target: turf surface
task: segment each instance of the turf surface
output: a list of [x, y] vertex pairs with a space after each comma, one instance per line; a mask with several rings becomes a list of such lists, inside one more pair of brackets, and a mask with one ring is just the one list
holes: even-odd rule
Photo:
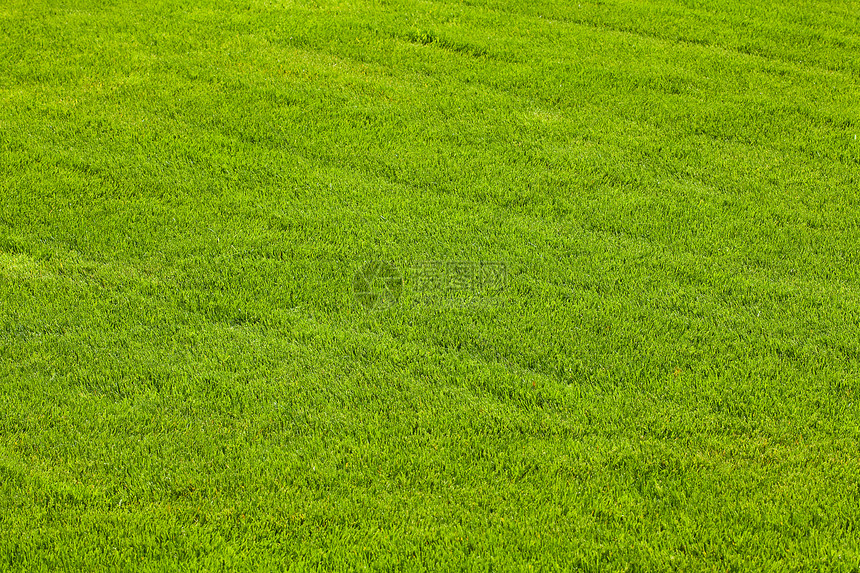
[[102, 569], [473, 570], [860, 570], [860, 116], [860, 6], [850, 2], [656, 1], [286, 1], [108, 2], [7, 0], [0, 8], [0, 568], [14, 571]]

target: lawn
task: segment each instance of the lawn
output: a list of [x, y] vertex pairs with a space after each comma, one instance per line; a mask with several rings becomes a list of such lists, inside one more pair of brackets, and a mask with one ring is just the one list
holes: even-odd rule
[[154, 1], [6, 0], [0, 7], [0, 570], [86, 570], [565, 570], [860, 571], [860, 4], [845, 1], [591, 0], [243, 0]]

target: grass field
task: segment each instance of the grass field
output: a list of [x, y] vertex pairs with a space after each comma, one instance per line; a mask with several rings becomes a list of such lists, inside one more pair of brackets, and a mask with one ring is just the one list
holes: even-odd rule
[[[3, 570], [673, 570], [860, 571], [860, 4], [845, 1], [629, 0], [586, 1], [228, 0], [113, 2], [5, 0], [0, 8], [0, 564]], [[500, 271], [489, 284], [464, 283], [488, 268]]]

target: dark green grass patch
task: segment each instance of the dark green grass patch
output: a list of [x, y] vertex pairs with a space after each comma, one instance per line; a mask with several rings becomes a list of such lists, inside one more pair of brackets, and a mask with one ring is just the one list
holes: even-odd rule
[[851, 3], [635, 2], [82, 2], [6, 3], [0, 15], [0, 568], [20, 571], [66, 569], [515, 570], [860, 570], [860, 419], [857, 400], [860, 389], [860, 98], [860, 12]]

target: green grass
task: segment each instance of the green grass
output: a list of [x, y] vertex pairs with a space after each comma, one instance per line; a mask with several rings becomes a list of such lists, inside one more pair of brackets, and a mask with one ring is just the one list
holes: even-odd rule
[[[852, 2], [584, 1], [287, 1], [111, 2], [9, 0], [0, 14], [0, 570], [282, 570], [860, 570], [860, 7]], [[449, 296], [417, 301], [413, 270], [422, 261], [504, 261], [508, 285], [477, 305]], [[353, 276], [370, 260], [389, 261], [406, 275], [398, 304], [369, 313], [353, 295]]]

